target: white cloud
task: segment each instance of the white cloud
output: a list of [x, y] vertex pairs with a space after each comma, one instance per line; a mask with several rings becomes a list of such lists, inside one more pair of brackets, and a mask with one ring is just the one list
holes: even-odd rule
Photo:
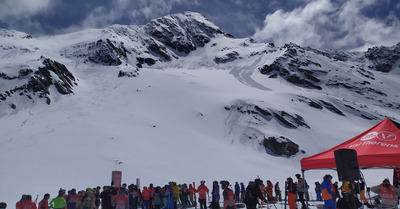
[[351, 0], [339, 5], [334, 3], [329, 0], [316, 0], [310, 2], [305, 7], [293, 9], [295, 10], [288, 12], [280, 10], [266, 16], [263, 28], [254, 34], [254, 38], [263, 41], [271, 41], [278, 45], [291, 42], [304, 46], [310, 46], [320, 48], [345, 49], [363, 49], [367, 46], [376, 45], [390, 45], [395, 44], [400, 41], [400, 20], [394, 16], [387, 16], [392, 20], [390, 25], [372, 18], [368, 18], [360, 13], [360, 10], [373, 3], [375, 1]]
[[5, 21], [10, 21], [13, 19], [20, 19], [25, 18], [38, 13], [43, 12], [47, 9], [52, 5], [53, 5], [55, 1], [47, 0], [3, 0], [1, 1], [0, 12], [0, 19], [1, 19]]

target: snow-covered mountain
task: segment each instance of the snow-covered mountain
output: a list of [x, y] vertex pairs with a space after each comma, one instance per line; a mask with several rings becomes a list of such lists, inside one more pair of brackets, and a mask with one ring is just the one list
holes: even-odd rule
[[[0, 97], [1, 149], [1, 179], [0, 198], [15, 202], [22, 193], [41, 194], [48, 192], [56, 193], [59, 188], [83, 188], [109, 183], [111, 170], [123, 170], [124, 182], [133, 183], [136, 178], [141, 178], [144, 184], [153, 183], [162, 185], [172, 180], [183, 183], [197, 182], [203, 179], [208, 181], [225, 179], [246, 182], [258, 176], [275, 181], [282, 181], [300, 171], [300, 159], [317, 153], [357, 135], [386, 117], [399, 122], [400, 43], [394, 46], [378, 46], [363, 52], [334, 51], [299, 46], [293, 43], [277, 46], [272, 43], [257, 43], [251, 38], [237, 39], [225, 33], [199, 13], [185, 12], [156, 19], [145, 25], [115, 25], [102, 29], [92, 29], [70, 34], [42, 37], [33, 37], [23, 32], [0, 29]], [[321, 172], [310, 172], [310, 180], [322, 180]], [[371, 184], [379, 183], [379, 177], [370, 179]]]

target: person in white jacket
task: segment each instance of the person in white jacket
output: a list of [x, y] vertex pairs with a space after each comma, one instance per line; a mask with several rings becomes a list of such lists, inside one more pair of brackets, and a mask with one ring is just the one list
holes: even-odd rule
[[388, 178], [384, 179], [382, 183], [376, 186], [371, 187], [371, 191], [375, 193], [380, 195], [381, 199], [381, 201], [378, 205], [379, 208], [392, 209], [398, 209], [398, 201], [397, 197], [400, 196], [400, 188], [397, 188], [390, 184], [390, 182]]

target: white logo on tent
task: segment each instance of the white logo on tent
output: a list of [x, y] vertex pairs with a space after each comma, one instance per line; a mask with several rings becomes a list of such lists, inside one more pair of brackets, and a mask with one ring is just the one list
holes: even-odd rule
[[378, 132], [371, 132], [367, 134], [361, 138], [361, 141], [365, 141], [375, 138], [378, 134]]
[[371, 132], [365, 135], [361, 138], [361, 141], [365, 141], [370, 140], [376, 138], [377, 138], [384, 141], [392, 141], [396, 140], [397, 136], [393, 133], [388, 131], [382, 131], [380, 132]]
[[396, 136], [394, 133], [386, 131], [381, 131], [383, 132], [379, 132], [377, 136], [378, 139], [385, 141], [392, 141], [396, 140], [397, 137]]

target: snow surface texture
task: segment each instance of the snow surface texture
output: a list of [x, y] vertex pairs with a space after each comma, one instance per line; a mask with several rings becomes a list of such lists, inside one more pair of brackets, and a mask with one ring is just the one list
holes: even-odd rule
[[[34, 38], [22, 32], [0, 29], [0, 100], [0, 167], [0, 201], [5, 201], [12, 207], [22, 194], [42, 195], [48, 192], [54, 198], [59, 188], [80, 189], [111, 184], [111, 170], [123, 171], [123, 182], [130, 184], [140, 177], [142, 185], [164, 185], [168, 182], [189, 183], [205, 180], [210, 189], [213, 179], [247, 183], [258, 176], [265, 181], [280, 182], [282, 189], [286, 178], [300, 172], [300, 159], [318, 153], [355, 136], [388, 117], [398, 122], [400, 102], [398, 95], [400, 78], [399, 45], [388, 47], [376, 47], [366, 52], [348, 52], [303, 48], [292, 43], [280, 47], [270, 43], [257, 43], [252, 39], [235, 39], [224, 33], [200, 14], [187, 12], [163, 17], [142, 26], [113, 25], [102, 30], [89, 30], [63, 35]], [[379, 184], [384, 177], [392, 177], [392, 170], [366, 170], [364, 173], [368, 186]], [[336, 177], [336, 172], [328, 170], [311, 170], [304, 174], [310, 185], [328, 173]], [[272, 141], [279, 146], [271, 146]]]

